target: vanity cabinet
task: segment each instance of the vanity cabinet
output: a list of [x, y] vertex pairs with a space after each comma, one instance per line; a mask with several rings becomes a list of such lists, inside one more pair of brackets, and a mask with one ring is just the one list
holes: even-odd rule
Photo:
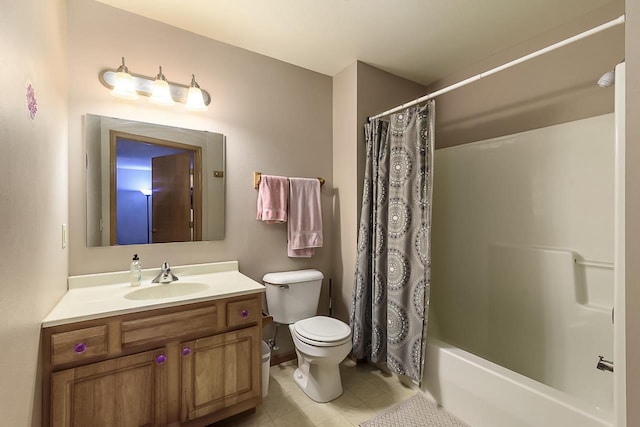
[[43, 328], [43, 425], [54, 427], [73, 426], [112, 427], [146, 426], [203, 426], [255, 407], [261, 402], [261, 293], [138, 312]]
[[181, 420], [186, 421], [196, 419], [205, 415], [211, 414], [233, 405], [249, 400], [255, 396], [257, 390], [261, 390], [260, 373], [255, 371], [255, 367], [252, 361], [255, 353], [259, 352], [260, 336], [257, 326], [238, 331], [212, 336], [197, 340], [183, 343], [182, 348], [182, 385]]
[[157, 426], [166, 425], [167, 421], [166, 407], [164, 403], [167, 399], [167, 374], [166, 363], [162, 362], [166, 349], [159, 349], [69, 369], [53, 373], [51, 377], [51, 426]]

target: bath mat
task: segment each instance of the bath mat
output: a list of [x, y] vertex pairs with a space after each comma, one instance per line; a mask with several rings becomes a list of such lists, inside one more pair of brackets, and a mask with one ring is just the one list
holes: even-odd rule
[[418, 427], [469, 427], [469, 426], [453, 416], [441, 407], [427, 399], [421, 392], [401, 403], [389, 408], [375, 417], [360, 424], [360, 427], [407, 427], [411, 426]]

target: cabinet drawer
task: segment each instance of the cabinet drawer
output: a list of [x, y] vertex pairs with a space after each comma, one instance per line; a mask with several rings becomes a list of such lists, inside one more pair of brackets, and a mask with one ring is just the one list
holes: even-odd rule
[[214, 304], [213, 306], [160, 315], [122, 322], [121, 330], [122, 344], [125, 348], [133, 346], [142, 345], [158, 342], [165, 341], [169, 338], [181, 337], [193, 334], [208, 333], [214, 333], [217, 328], [217, 308]]
[[237, 301], [226, 303], [226, 322], [228, 327], [256, 322], [261, 316], [261, 308], [260, 299], [255, 297], [250, 298]]
[[108, 352], [107, 329], [107, 324], [98, 326], [53, 334], [51, 337], [51, 362], [54, 366], [96, 357], [105, 356]]

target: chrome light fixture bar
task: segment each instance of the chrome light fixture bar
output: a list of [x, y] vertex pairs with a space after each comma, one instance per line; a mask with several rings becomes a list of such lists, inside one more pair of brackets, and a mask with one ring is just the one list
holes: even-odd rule
[[[100, 82], [107, 88], [111, 90], [112, 95], [126, 99], [136, 99], [136, 94], [153, 98], [154, 88], [158, 85], [157, 81], [167, 82], [170, 98], [176, 102], [186, 104], [187, 108], [192, 110], [199, 111], [206, 110], [211, 101], [211, 97], [207, 91], [200, 88], [195, 81], [195, 77], [192, 74], [192, 80], [190, 85], [184, 85], [167, 81], [163, 74], [161, 68], [157, 77], [151, 77], [130, 73], [128, 69], [124, 64], [124, 58], [122, 58], [122, 65], [116, 70], [104, 70], [99, 75]], [[188, 103], [190, 97], [189, 93], [191, 88], [197, 88], [202, 96], [202, 102], [198, 102], [194, 105]], [[130, 87], [134, 91], [128, 90], [125, 95], [121, 95], [119, 89], [115, 89], [117, 85], [118, 80], [124, 80]], [[168, 100], [164, 104], [172, 104]]]

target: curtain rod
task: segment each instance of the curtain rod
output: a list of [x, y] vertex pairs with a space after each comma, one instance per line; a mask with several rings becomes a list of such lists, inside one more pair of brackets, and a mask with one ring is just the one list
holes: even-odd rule
[[431, 93], [368, 118], [368, 121], [388, 115], [431, 99], [473, 82], [531, 59], [574, 42], [615, 26], [625, 23], [625, 14], [621, 16], [613, 20], [546, 47], [525, 56], [471, 77]]

